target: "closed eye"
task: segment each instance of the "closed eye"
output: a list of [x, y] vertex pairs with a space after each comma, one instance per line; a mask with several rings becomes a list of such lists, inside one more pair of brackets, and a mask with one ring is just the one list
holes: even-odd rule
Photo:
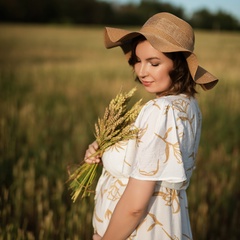
[[159, 66], [161, 64], [157, 63], [151, 63], [152, 66], [155, 67]]

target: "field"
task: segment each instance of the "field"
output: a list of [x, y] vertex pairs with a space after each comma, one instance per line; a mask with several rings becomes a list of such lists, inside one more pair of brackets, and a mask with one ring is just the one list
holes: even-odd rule
[[[132, 70], [128, 66], [120, 49], [106, 50], [103, 44], [103, 31], [102, 27], [22, 25], [0, 25], [0, 184], [0, 240], [38, 239], [43, 240], [90, 240], [92, 233], [91, 220], [93, 201], [92, 197], [72, 203], [67, 181], [69, 171], [82, 161], [86, 147], [94, 139], [93, 126], [97, 117], [102, 114], [106, 105], [121, 89], [128, 90], [137, 84], [133, 80]], [[188, 192], [190, 214], [194, 239], [199, 240], [236, 240], [240, 238], [240, 189], [239, 184], [240, 162], [240, 84], [239, 77], [240, 55], [240, 33], [214, 32], [196, 31], [196, 52], [202, 65], [221, 79], [218, 85], [213, 91], [205, 92], [199, 88], [198, 100], [203, 113], [203, 128], [196, 168]], [[138, 84], [137, 98], [143, 97], [145, 102], [151, 97]]]

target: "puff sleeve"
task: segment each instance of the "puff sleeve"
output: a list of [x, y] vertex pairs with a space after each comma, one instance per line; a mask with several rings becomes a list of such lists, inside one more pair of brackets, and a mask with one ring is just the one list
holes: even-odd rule
[[141, 132], [135, 144], [134, 149], [131, 155], [132, 161], [130, 173], [130, 177], [142, 180], [147, 180], [164, 181], [172, 183], [180, 183], [186, 181], [186, 176], [183, 163], [183, 157], [180, 149], [181, 139], [181, 134], [179, 131], [179, 127], [178, 116], [178, 112], [171, 104], [171, 102], [163, 98], [152, 101], [143, 108], [136, 122], [136, 126], [140, 128]]

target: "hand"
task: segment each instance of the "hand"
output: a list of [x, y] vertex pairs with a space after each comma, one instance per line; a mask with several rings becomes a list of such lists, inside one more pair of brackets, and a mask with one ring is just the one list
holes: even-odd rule
[[94, 234], [92, 239], [95, 240], [101, 240], [103, 238], [101, 236], [96, 233]]
[[89, 145], [88, 149], [86, 151], [84, 161], [87, 163], [91, 164], [100, 163], [101, 161], [101, 160], [100, 156], [96, 155], [98, 156], [93, 156], [91, 155], [95, 154], [99, 147], [97, 142], [95, 140], [93, 143]]

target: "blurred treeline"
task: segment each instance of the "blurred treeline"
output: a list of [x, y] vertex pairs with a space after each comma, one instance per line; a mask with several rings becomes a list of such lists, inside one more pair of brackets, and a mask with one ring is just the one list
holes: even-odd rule
[[240, 23], [238, 19], [223, 10], [213, 13], [206, 9], [200, 9], [192, 13], [192, 16], [188, 17], [186, 15], [183, 8], [167, 3], [163, 3], [159, 0], [143, 0], [138, 4], [129, 3], [127, 4], [110, 3], [102, 1], [92, 0], [13, 0], [0, 0], [0, 22], [7, 22], [38, 23], [53, 23], [76, 24], [92, 24], [96, 25], [100, 24], [104, 25], [108, 24], [115, 25], [141, 25], [151, 16], [156, 13], [165, 11], [170, 12], [188, 21], [194, 28], [220, 30], [240, 30]]

